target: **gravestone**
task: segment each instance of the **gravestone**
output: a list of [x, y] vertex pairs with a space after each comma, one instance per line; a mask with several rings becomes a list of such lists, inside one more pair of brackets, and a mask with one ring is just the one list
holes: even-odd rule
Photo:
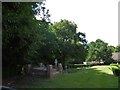
[[28, 65], [24, 65], [21, 70], [21, 72], [24, 76], [26, 74], [30, 75], [32, 71], [32, 65], [30, 64], [26, 64]]
[[67, 73], [67, 68], [68, 68], [66, 64], [65, 66], [65, 73]]
[[57, 69], [57, 66], [58, 62], [56, 58], [54, 62], [55, 64], [55, 69]]
[[58, 65], [58, 70], [61, 75], [63, 71], [63, 69], [62, 64], [60, 62]]
[[53, 69], [52, 65], [48, 65], [47, 73], [50, 79], [53, 79], [54, 78]]
[[39, 67], [43, 67], [43, 63], [39, 63]]
[[26, 74], [25, 65], [22, 67], [21, 74], [24, 75]]
[[30, 74], [31, 74], [32, 65], [30, 64], [28, 64], [27, 67], [27, 73]]

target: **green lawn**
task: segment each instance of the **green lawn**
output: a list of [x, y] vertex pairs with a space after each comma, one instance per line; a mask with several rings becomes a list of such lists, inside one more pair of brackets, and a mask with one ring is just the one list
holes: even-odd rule
[[78, 72], [71, 73], [60, 75], [56, 75], [54, 79], [55, 80], [48, 80], [50, 79], [44, 80], [40, 80], [38, 79], [39, 80], [35, 82], [31, 82], [31, 84], [22, 86], [23, 88], [27, 88], [25, 87], [30, 88], [117, 88], [118, 86], [118, 78], [114, 76], [113, 75], [111, 70], [109, 70], [109, 66], [94, 66], [90, 68], [77, 71]]

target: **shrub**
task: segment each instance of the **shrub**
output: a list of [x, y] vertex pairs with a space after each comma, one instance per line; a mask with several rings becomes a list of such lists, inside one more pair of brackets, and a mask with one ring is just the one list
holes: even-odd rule
[[70, 68], [74, 68], [83, 67], [87, 67], [91, 65], [81, 64], [69, 64], [68, 67]]
[[115, 69], [113, 72], [114, 75], [116, 76], [120, 76], [120, 69]]
[[110, 64], [110, 68], [115, 76], [120, 76], [120, 66], [117, 64]]

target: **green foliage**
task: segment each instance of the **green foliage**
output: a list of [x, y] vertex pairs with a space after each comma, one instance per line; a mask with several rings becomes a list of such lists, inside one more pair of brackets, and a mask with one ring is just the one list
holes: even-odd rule
[[120, 76], [120, 66], [117, 64], [110, 64], [110, 70], [112, 70], [113, 74], [116, 76]]
[[120, 45], [118, 45], [117, 47], [116, 45], [115, 52], [120, 52]]
[[107, 46], [109, 45], [103, 41], [99, 39], [98, 38], [95, 42], [91, 42], [87, 45], [89, 46], [88, 53], [86, 60], [87, 61], [99, 61], [100, 63], [101, 60], [105, 63], [107, 64], [112, 62], [112, 57], [111, 59], [112, 55], [113, 49], [112, 51], [111, 46]]
[[[3, 20], [2, 18], [3, 25], [2, 23], [3, 35], [2, 33], [3, 39], [2, 37], [3, 43], [2, 45], [3, 49], [3, 54], [2, 52], [3, 58], [3, 71], [7, 71], [8, 73], [8, 74], [13, 72], [13, 74], [18, 73], [20, 73], [21, 69], [21, 67], [25, 64], [30, 63], [34, 63], [39, 62], [39, 59], [41, 59], [37, 57], [39, 52], [36, 51], [42, 46], [44, 42], [42, 41], [47, 37], [42, 34], [48, 32], [48, 23], [45, 21], [46, 17], [45, 19], [40, 21], [36, 20], [34, 11], [32, 10], [37, 7], [35, 3], [12, 2], [5, 2], [3, 3], [2, 4], [2, 11]], [[11, 70], [8, 69], [12, 68], [11, 69]]]
[[115, 48], [114, 46], [108, 46], [108, 50], [109, 48], [113, 54], [114, 53], [116, 49]]
[[[26, 58], [27, 58], [28, 54], [26, 53], [28, 52], [31, 45], [38, 37], [36, 37], [37, 27], [38, 26], [33, 26], [37, 24], [36, 23], [33, 13], [31, 5], [35, 3], [22, 3], [18, 2], [14, 3], [12, 2], [6, 3], [2, 3], [2, 15], [3, 17], [2, 22], [3, 22], [2, 26], [3, 32], [2, 37], [3, 35], [2, 41], [3, 39], [3, 46], [2, 44], [3, 50], [3, 54], [2, 52], [3, 58], [3, 72], [5, 68], [9, 68], [7, 69], [13, 68], [13, 71], [15, 72], [14, 73], [18, 71], [19, 71], [19, 70], [16, 69], [20, 69], [22, 64], [24, 63]], [[17, 65], [20, 65], [18, 68]], [[11, 70], [12, 72], [12, 69]]]
[[78, 68], [85, 67], [89, 67], [91, 65], [81, 64], [68, 64], [68, 67], [71, 68]]
[[45, 1], [37, 3], [34, 5], [32, 5], [33, 9], [35, 15], [39, 17], [39, 20], [46, 21], [44, 22], [50, 23], [50, 18], [49, 20], [50, 14], [49, 13], [49, 9], [46, 9], [45, 5]]
[[[57, 53], [55, 57], [61, 62], [63, 63], [63, 67], [67, 61], [68, 62], [71, 60], [75, 60], [79, 58], [80, 62], [83, 58], [84, 61], [86, 53], [86, 47], [85, 49], [86, 43], [87, 43], [85, 38], [85, 34], [84, 34], [80, 32], [77, 33], [76, 31], [77, 27], [77, 25], [73, 22], [66, 20], [61, 20], [60, 22], [56, 22], [52, 25], [51, 26], [52, 31], [55, 33], [56, 37], [56, 41], [57, 45], [56, 44], [57, 50], [56, 54]], [[70, 60], [68, 61], [66, 60]]]

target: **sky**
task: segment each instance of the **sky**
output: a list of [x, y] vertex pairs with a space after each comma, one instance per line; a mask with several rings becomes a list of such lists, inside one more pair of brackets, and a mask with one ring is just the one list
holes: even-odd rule
[[50, 18], [52, 22], [57, 22], [61, 20], [62, 19], [66, 19], [70, 21], [75, 22], [77, 25], [78, 26], [77, 31], [82, 32], [86, 34], [86, 38], [88, 42], [94, 41], [99, 38], [106, 42], [110, 45], [116, 46], [117, 44], [118, 46], [118, 1], [120, 0], [46, 0], [46, 8], [50, 10], [51, 17]]

